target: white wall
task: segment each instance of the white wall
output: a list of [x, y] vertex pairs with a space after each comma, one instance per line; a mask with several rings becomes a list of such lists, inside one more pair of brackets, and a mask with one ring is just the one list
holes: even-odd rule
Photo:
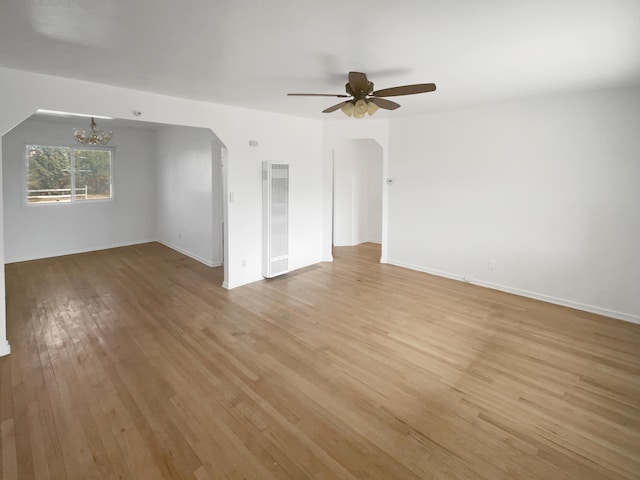
[[[640, 322], [640, 89], [625, 89], [544, 99], [394, 120], [390, 122], [389, 144], [390, 152], [389, 175], [396, 181], [389, 189], [389, 262], [456, 278], [468, 275], [477, 283], [629, 320]], [[496, 268], [488, 269], [492, 260]]]
[[[11, 351], [6, 332], [6, 319], [5, 286], [5, 269], [0, 267], [0, 295], [1, 293], [0, 302], [0, 356], [8, 355]], [[3, 233], [0, 237], [0, 254], [4, 261], [4, 213], [3, 208], [0, 208], [0, 227]], [[0, 156], [3, 149], [0, 147]], [[2, 169], [0, 169], [0, 175], [2, 175]], [[1, 136], [0, 138], [0, 144], [2, 143]], [[0, 182], [1, 186], [3, 182]]]
[[157, 163], [158, 194], [157, 199], [157, 232], [159, 241], [210, 266], [219, 266], [222, 262], [220, 247], [221, 243], [222, 227], [219, 205], [221, 197], [220, 176], [220, 142], [210, 130], [201, 128], [169, 126], [163, 128], [158, 132]]
[[351, 246], [366, 242], [372, 242], [381, 243], [382, 223], [382, 149], [374, 140], [345, 140], [338, 142], [334, 150], [334, 206], [333, 243], [337, 246]]
[[[292, 269], [316, 263], [322, 259], [323, 243], [323, 146], [322, 125], [320, 121], [310, 120], [172, 97], [88, 82], [30, 73], [0, 67], [0, 133], [3, 134], [30, 116], [39, 108], [71, 112], [99, 114], [116, 118], [137, 120], [132, 111], [142, 111], [140, 120], [168, 124], [210, 128], [225, 145], [227, 154], [223, 187], [234, 194], [234, 203], [225, 202], [224, 209], [226, 223], [225, 238], [225, 286], [230, 288], [261, 279], [261, 160], [269, 160], [290, 163], [292, 178], [290, 185], [291, 259]], [[5, 316], [4, 301], [0, 299], [0, 355], [8, 352], [9, 347], [5, 339]], [[0, 270], [0, 293], [4, 291], [4, 272]], [[249, 147], [249, 140], [259, 140], [259, 147]], [[0, 235], [0, 252], [4, 252], [4, 235]]]
[[109, 146], [115, 147], [113, 188], [114, 200], [56, 204], [26, 205], [25, 144], [73, 146], [72, 125], [64, 121], [43, 121], [27, 120], [3, 136], [2, 146], [5, 255], [5, 263], [62, 255], [145, 242], [154, 240], [156, 228], [155, 205], [155, 131], [141, 128], [113, 128], [114, 137]]
[[224, 265], [223, 237], [224, 235], [224, 221], [223, 204], [225, 196], [223, 186], [223, 155], [227, 151], [220, 139], [214, 133], [212, 141], [212, 175], [211, 179], [212, 203], [212, 246], [212, 266]]
[[374, 141], [368, 139], [366, 147], [368, 152], [367, 175], [367, 222], [366, 241], [380, 244], [382, 241], [382, 216], [383, 194], [383, 154], [381, 146]]
[[[262, 278], [262, 160], [289, 164], [289, 269], [294, 270], [322, 261], [322, 128], [320, 122], [309, 122], [305, 120], [274, 116], [272, 121], [252, 125], [248, 124], [242, 126], [246, 141], [239, 147], [245, 155], [241, 160], [234, 160], [231, 146], [227, 166], [234, 174], [234, 182], [229, 184], [228, 190], [234, 199], [229, 205], [229, 228], [233, 231], [243, 231], [244, 235], [234, 236], [229, 239], [230, 252], [237, 248], [242, 252], [230, 262], [236, 261], [244, 283]], [[249, 146], [249, 140], [257, 140], [258, 147]], [[244, 259], [247, 267], [242, 267]]]

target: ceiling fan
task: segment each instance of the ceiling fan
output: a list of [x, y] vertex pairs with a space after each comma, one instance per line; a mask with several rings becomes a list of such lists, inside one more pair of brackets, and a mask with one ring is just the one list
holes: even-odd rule
[[359, 72], [349, 72], [348, 81], [345, 86], [346, 94], [323, 94], [301, 93], [288, 93], [288, 96], [323, 96], [343, 98], [353, 97], [351, 99], [341, 102], [326, 109], [321, 113], [329, 113], [341, 109], [348, 117], [363, 118], [367, 113], [371, 116], [380, 108], [388, 110], [394, 110], [400, 107], [400, 104], [381, 97], [386, 97], [407, 95], [431, 92], [436, 90], [436, 85], [431, 83], [408, 85], [388, 88], [374, 91], [374, 84], [368, 80], [366, 74]]

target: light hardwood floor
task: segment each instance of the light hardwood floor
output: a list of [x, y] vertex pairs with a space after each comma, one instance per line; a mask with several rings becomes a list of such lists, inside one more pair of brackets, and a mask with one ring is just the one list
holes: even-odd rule
[[8, 333], [13, 353], [0, 361], [1, 479], [17, 479], [403, 479], [640, 479], [640, 326], [377, 263], [379, 248], [371, 244], [335, 250], [335, 263], [311, 267], [280, 278], [228, 291], [221, 289], [222, 269], [210, 269], [159, 244], [148, 244], [6, 266]]

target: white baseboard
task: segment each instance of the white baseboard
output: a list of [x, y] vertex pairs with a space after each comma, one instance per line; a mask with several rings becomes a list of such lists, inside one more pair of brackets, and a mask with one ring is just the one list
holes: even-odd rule
[[[256, 282], [261, 281], [268, 280], [263, 277], [261, 273], [256, 276], [248, 277], [240, 281], [223, 282], [222, 287], [229, 290]], [[297, 264], [291, 265], [291, 268], [287, 272], [287, 274], [292, 274], [298, 270], [313, 266], [326, 261], [322, 258], [318, 258], [308, 263], [302, 264]]]
[[633, 323], [640, 324], [640, 315], [617, 311], [609, 309], [586, 304], [526, 290], [476, 279], [467, 279], [462, 275], [454, 274], [394, 260], [389, 260], [385, 263], [426, 273], [480, 286], [517, 295], [542, 301], [613, 318], [626, 321]]
[[9, 343], [6, 340], [3, 342], [0, 341], [0, 357], [10, 354], [11, 351]]
[[238, 282], [223, 282], [223, 288], [229, 289], [229, 290], [246, 285], [259, 281], [265, 280], [265, 278], [261, 276], [258, 277], [249, 279], [248, 279]]
[[10, 261], [6, 261], [5, 264], [15, 263], [34, 260], [70, 255], [78, 254], [124, 247], [154, 242], [158, 240], [155, 238], [149, 238], [151, 239], [134, 240], [109, 244], [107, 245], [99, 245], [91, 247], [66, 251], [57, 252], [44, 256], [32, 256], [20, 257], [17, 259], [11, 259]]
[[51, 255], [44, 256], [28, 257], [23, 257], [6, 262], [7, 264], [33, 260], [85, 253], [124, 247], [154, 242], [158, 242], [191, 258], [210, 267], [217, 267], [223, 264], [220, 262], [213, 262], [194, 254], [174, 245], [156, 238], [149, 238], [151, 239], [135, 240], [129, 241], [97, 246], [83, 249], [77, 249], [55, 253]]
[[360, 245], [366, 243], [372, 243], [380, 245], [382, 244], [381, 241], [380, 241], [364, 239], [362, 240], [357, 240], [352, 243], [346, 244], [335, 244], [332, 246], [339, 247], [352, 247]]
[[190, 252], [170, 243], [162, 240], [156, 240], [157, 242], [162, 244], [171, 249], [176, 251], [210, 267], [216, 267], [221, 266], [221, 262], [213, 262]]

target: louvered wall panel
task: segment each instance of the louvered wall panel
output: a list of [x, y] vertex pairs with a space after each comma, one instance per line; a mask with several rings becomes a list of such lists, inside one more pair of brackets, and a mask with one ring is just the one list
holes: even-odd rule
[[289, 165], [267, 162], [263, 162], [263, 276], [270, 278], [287, 272], [289, 267], [289, 226], [288, 222], [289, 212]]

